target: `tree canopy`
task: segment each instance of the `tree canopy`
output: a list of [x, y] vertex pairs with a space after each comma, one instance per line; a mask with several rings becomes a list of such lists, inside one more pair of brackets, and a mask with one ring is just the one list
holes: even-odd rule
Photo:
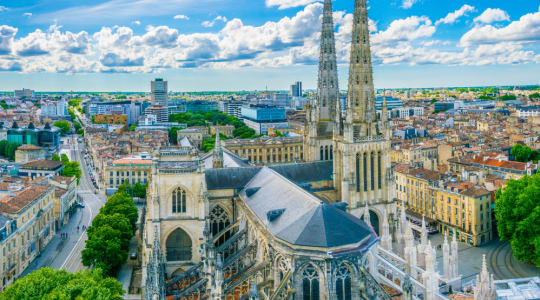
[[25, 299], [34, 300], [43, 299], [47, 300], [60, 299], [75, 299], [88, 300], [92, 299], [107, 300], [121, 300], [124, 293], [121, 283], [114, 278], [107, 277], [103, 276], [103, 271], [99, 269], [93, 270], [81, 271], [73, 274], [62, 270], [53, 270], [49, 267], [45, 267], [17, 280], [14, 284], [6, 288], [0, 295], [0, 300], [14, 300]]
[[179, 113], [169, 115], [169, 121], [172, 122], [185, 123], [188, 127], [195, 126], [208, 126], [208, 123], [215, 125], [231, 125], [235, 127], [235, 130], [233, 132], [233, 136], [237, 138], [251, 138], [256, 137], [254, 130], [246, 126], [240, 119], [218, 111], [211, 111], [209, 112]]
[[536, 164], [540, 158], [540, 152], [536, 150], [533, 150], [529, 147], [527, 145], [515, 144], [512, 148], [510, 152], [512, 156], [513, 156], [515, 161], [524, 162], [534, 161]]
[[[215, 140], [216, 136], [215, 134], [211, 136], [213, 137], [203, 139], [202, 143], [201, 144], [201, 150], [205, 151], [203, 152], [208, 152], [212, 150], [215, 146]], [[220, 133], [220, 138], [221, 140], [225, 140], [229, 139], [225, 135]]]
[[526, 175], [522, 178], [518, 180], [510, 179], [507, 183], [503, 190], [498, 190], [496, 194], [495, 211], [495, 215], [497, 222], [497, 227], [500, 238], [510, 242], [515, 258], [521, 261], [531, 262], [540, 268], [540, 174], [536, 174], [531, 176]]
[[3, 140], [1, 141], [0, 142], [0, 156], [6, 157], [7, 158], [11, 160], [15, 160], [15, 153], [19, 146], [19, 144], [15, 142], [8, 142], [7, 140]]
[[54, 122], [53, 125], [61, 129], [62, 136], [63, 135], [67, 134], [70, 131], [71, 127], [68, 121], [63, 120], [59, 120]]
[[57, 153], [53, 153], [52, 158], [51, 160], [56, 161], [60, 161], [60, 157]]
[[88, 237], [85, 248], [82, 252], [82, 261], [84, 266], [92, 266], [101, 268], [110, 276], [114, 276], [122, 264], [127, 260], [129, 247], [129, 242], [135, 233], [138, 216], [138, 212], [130, 196], [124, 190], [119, 187], [118, 191], [112, 196], [107, 201], [93, 221], [91, 226], [88, 229]]

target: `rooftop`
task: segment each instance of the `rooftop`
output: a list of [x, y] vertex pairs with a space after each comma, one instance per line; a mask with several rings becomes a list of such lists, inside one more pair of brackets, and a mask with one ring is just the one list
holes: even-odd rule
[[60, 161], [46, 160], [34, 160], [26, 163], [22, 165], [21, 169], [35, 169], [50, 170], [54, 170], [59, 168], [62, 166], [62, 162]]
[[32, 185], [28, 185], [22, 191], [13, 193], [0, 199], [0, 213], [14, 214], [19, 212], [31, 203], [43, 195], [50, 188], [46, 186]]

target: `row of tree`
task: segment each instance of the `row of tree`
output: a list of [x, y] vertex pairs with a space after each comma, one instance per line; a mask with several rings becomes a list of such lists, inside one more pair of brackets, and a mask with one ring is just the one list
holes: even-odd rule
[[69, 122], [65, 120], [58, 120], [53, 123], [54, 126], [60, 128], [61, 132], [62, 135], [66, 135], [71, 130], [71, 126]]
[[142, 198], [146, 198], [146, 195], [148, 184], [146, 183], [143, 184], [137, 181], [134, 185], [130, 185], [128, 181], [126, 179], [123, 184], [118, 187], [119, 190], [120, 188], [124, 191], [129, 195], [131, 195], [134, 197]]
[[69, 177], [76, 176], [77, 180], [77, 184], [79, 184], [82, 173], [79, 162], [75, 161], [69, 161], [69, 159], [66, 154], [62, 154], [60, 158], [56, 153], [52, 155], [52, 160], [58, 161], [62, 161], [62, 163], [64, 167], [62, 170], [62, 176]]
[[0, 143], [0, 156], [1, 156], [5, 157], [11, 160], [15, 160], [15, 151], [19, 148], [19, 144], [15, 142], [9, 142], [6, 140], [1, 140]]
[[88, 237], [85, 248], [82, 252], [82, 264], [89, 267], [101, 268], [108, 276], [115, 276], [122, 264], [127, 261], [129, 249], [129, 243], [136, 230], [136, 224], [138, 216], [138, 211], [130, 195], [125, 192], [125, 188], [121, 185], [113, 196], [110, 197], [92, 222], [92, 225], [87, 229]]
[[75, 273], [70, 273], [64, 270], [53, 270], [49, 267], [45, 267], [31, 273], [24, 277], [19, 279], [13, 284], [5, 289], [0, 295], [0, 300], [41, 299], [91, 299], [114, 300], [121, 300], [124, 293], [121, 283], [114, 278], [106, 277], [101, 269], [82, 271]]
[[495, 214], [497, 222], [498, 233], [501, 240], [509, 241], [516, 259], [525, 262], [531, 262], [540, 268], [540, 173], [529, 176], [526, 175], [520, 179], [516, 180], [512, 179], [508, 180], [504, 189], [496, 191]]

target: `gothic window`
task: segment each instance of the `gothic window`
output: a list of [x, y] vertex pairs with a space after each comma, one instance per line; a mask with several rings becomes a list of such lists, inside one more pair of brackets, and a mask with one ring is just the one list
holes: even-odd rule
[[324, 153], [323, 146], [321, 146], [320, 149], [320, 160], [324, 160]]
[[341, 264], [337, 271], [336, 278], [336, 296], [338, 300], [352, 300], [351, 285], [351, 272], [349, 268], [346, 264]]
[[368, 186], [367, 183], [367, 155], [365, 152], [363, 155], [363, 175], [364, 187], [364, 191], [367, 191]]
[[179, 187], [173, 191], [172, 196], [172, 213], [185, 213], [186, 211], [186, 191]]
[[381, 167], [381, 152], [379, 151], [377, 155], [378, 177], [378, 189], [380, 189], [382, 188]]
[[371, 176], [371, 190], [374, 190], [375, 188], [374, 183], [375, 185], [374, 178], [375, 171], [374, 164], [374, 157], [375, 153], [373, 151], [370, 156], [370, 160]]
[[360, 155], [359, 152], [356, 156], [356, 191], [359, 192], [360, 190], [360, 179], [361, 181], [360, 174]]
[[333, 160], [333, 145], [331, 145], [330, 148], [330, 160]]
[[166, 255], [167, 261], [187, 261], [191, 260], [192, 256], [192, 242], [189, 236], [185, 231], [180, 228], [177, 228], [171, 233], [167, 239], [166, 244]]
[[328, 146], [325, 146], [325, 160], [328, 160], [329, 158], [329, 151]]
[[311, 265], [304, 269], [302, 274], [303, 280], [302, 279], [303, 300], [320, 300], [319, 293], [319, 275], [316, 269]]
[[[221, 206], [217, 205], [211, 211], [209, 216], [210, 218], [210, 228], [212, 236], [216, 236], [226, 228], [230, 223], [229, 217], [227, 213]], [[227, 232], [219, 238], [216, 242], [216, 246], [222, 245], [230, 236], [230, 232]]]

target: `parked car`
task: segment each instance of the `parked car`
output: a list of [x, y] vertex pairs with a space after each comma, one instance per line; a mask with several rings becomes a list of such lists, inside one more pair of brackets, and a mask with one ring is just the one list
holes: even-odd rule
[[130, 259], [135, 260], [133, 259], [137, 259], [137, 253], [138, 252], [134, 251], [130, 253]]

